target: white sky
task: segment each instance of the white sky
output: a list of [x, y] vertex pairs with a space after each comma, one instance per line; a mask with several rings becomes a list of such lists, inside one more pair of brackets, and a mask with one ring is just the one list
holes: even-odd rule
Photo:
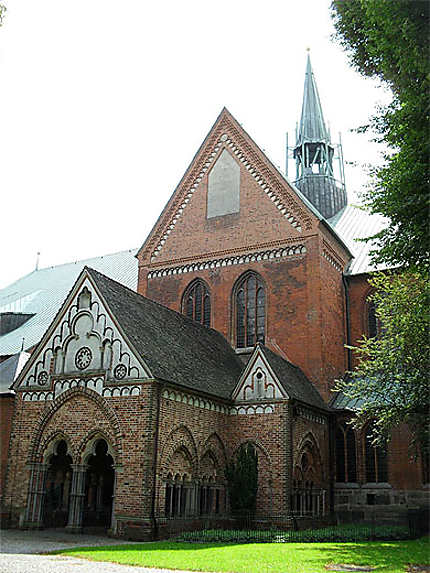
[[327, 0], [268, 0], [262, 1], [244, 0], [160, 0], [153, 2], [139, 0], [2, 0], [8, 8], [0, 36], [0, 289], [35, 268], [37, 251], [41, 251], [40, 267], [54, 265], [140, 246], [143, 242], [224, 104], [276, 164], [284, 168], [285, 131], [290, 131], [290, 143], [300, 115], [307, 47], [311, 47], [311, 58], [326, 121], [330, 122], [332, 137], [341, 130], [345, 160], [359, 163], [346, 169], [347, 190], [351, 197], [366, 181], [362, 164], [377, 161], [378, 148], [365, 137], [348, 131], [366, 122], [376, 102], [388, 97], [380, 87], [349, 69], [345, 53], [329, 38], [333, 32]]

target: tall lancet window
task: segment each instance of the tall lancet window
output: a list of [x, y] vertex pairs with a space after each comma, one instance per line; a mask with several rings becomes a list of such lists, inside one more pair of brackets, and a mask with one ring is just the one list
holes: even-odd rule
[[262, 279], [256, 274], [251, 272], [246, 274], [241, 278], [236, 286], [234, 294], [235, 302], [235, 316], [236, 348], [252, 347], [258, 342], [264, 343], [265, 337], [265, 288]]
[[182, 301], [182, 313], [188, 317], [208, 327], [210, 326], [211, 318], [211, 303], [209, 290], [206, 284], [200, 279], [195, 279], [187, 288], [184, 293]]

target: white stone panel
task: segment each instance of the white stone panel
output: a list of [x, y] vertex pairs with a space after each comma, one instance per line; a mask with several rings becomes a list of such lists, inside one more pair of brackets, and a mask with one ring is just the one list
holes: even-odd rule
[[241, 401], [270, 400], [284, 397], [284, 394], [280, 388], [278, 383], [260, 355], [257, 356], [241, 386], [237, 395], [236, 400]]
[[210, 218], [239, 212], [240, 204], [240, 167], [236, 161], [226, 149], [224, 149], [209, 174], [208, 179], [207, 206], [207, 218]]

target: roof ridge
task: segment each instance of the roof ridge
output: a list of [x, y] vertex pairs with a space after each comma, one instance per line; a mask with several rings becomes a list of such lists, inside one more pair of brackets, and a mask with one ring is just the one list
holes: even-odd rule
[[95, 259], [99, 259], [116, 255], [128, 252], [130, 253], [134, 251], [137, 252], [138, 248], [136, 246], [135, 248], [125, 249], [105, 254], [92, 257], [85, 258], [58, 264], [59, 265], [52, 265], [34, 270], [27, 274], [29, 275], [33, 273], [60, 267], [81, 263], [85, 263], [86, 261], [90, 261]]

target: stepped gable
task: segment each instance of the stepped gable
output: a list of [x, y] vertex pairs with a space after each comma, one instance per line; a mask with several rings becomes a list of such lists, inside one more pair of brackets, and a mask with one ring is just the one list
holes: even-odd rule
[[260, 347], [265, 357], [290, 399], [294, 399], [315, 407], [322, 409], [327, 410], [327, 407], [318, 391], [305, 375], [302, 370], [277, 354], [264, 345], [260, 344]]
[[[141, 265], [155, 266], [181, 260], [211, 257], [222, 253], [226, 254], [265, 247], [270, 245], [277, 246], [284, 242], [300, 241], [304, 236], [315, 233], [321, 217], [310, 203], [284, 177], [228, 111], [224, 108], [200, 148], [137, 255]], [[219, 194], [214, 206], [209, 199], [209, 180], [216, 167], [227, 175], [232, 195], [221, 186], [214, 192]], [[219, 203], [224, 202], [224, 211], [219, 209]], [[185, 254], [184, 241], [188, 246]]]
[[135, 292], [94, 270], [86, 267], [87, 271], [126, 337], [149, 367], [154, 377], [170, 382], [177, 383], [188, 388], [228, 399], [243, 369], [243, 364], [223, 336], [215, 330], [203, 326]]

